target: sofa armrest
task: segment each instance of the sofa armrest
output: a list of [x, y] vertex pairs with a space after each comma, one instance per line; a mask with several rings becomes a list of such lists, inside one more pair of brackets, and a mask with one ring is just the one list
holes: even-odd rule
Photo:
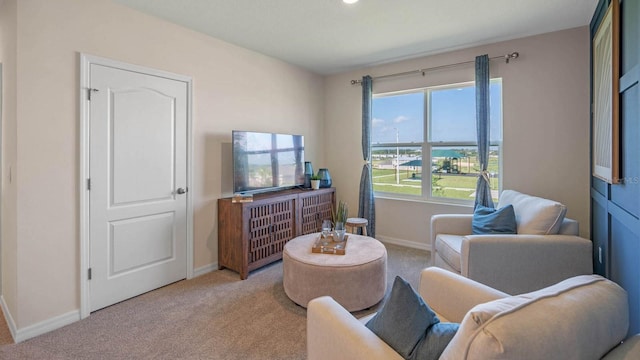
[[400, 355], [333, 299], [327, 296], [323, 296], [312, 300], [308, 303], [307, 314], [307, 359], [312, 360], [337, 359], [374, 359], [403, 359]]
[[625, 340], [621, 344], [614, 348], [607, 354], [603, 358], [603, 360], [632, 360], [640, 358], [640, 334], [637, 334]]
[[454, 273], [435, 267], [430, 267], [425, 269], [421, 273], [418, 291], [428, 305], [440, 316], [442, 321], [457, 322], [461, 322], [466, 313], [476, 305], [508, 296], [507, 294], [487, 286]]
[[592, 253], [592, 241], [580, 237], [571, 235], [472, 235], [463, 237], [461, 249], [461, 275], [513, 295], [534, 291], [549, 286], [573, 276], [589, 274], [593, 274]]
[[472, 233], [472, 222], [473, 214], [438, 214], [431, 217], [430, 237], [431, 265], [435, 264], [435, 253], [436, 251], [435, 242], [437, 234], [467, 235]]
[[565, 235], [574, 235], [578, 236], [579, 234], [579, 224], [576, 220], [564, 217], [563, 221], [559, 230], [558, 234]]

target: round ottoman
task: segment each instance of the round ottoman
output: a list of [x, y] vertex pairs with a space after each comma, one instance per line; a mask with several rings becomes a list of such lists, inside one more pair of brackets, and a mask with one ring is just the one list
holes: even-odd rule
[[285, 245], [283, 253], [283, 281], [284, 289], [288, 297], [296, 303], [306, 308], [310, 300], [320, 296], [330, 296], [350, 312], [368, 308], [378, 303], [385, 295], [387, 279], [386, 265], [387, 255], [385, 246], [374, 238], [352, 234], [348, 234], [348, 239], [344, 255], [312, 253], [312, 245], [319, 236], [319, 232], [298, 237], [291, 240]]

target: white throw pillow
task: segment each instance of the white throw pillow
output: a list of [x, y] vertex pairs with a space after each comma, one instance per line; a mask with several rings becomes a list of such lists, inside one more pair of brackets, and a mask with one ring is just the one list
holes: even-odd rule
[[518, 234], [553, 235], [558, 233], [564, 219], [567, 210], [565, 205], [558, 202], [525, 194], [512, 190], [504, 190], [500, 195], [498, 206], [500, 208], [509, 205], [513, 205], [515, 214]]
[[597, 275], [584, 275], [571, 278], [541, 290], [522, 295], [509, 297], [477, 305], [466, 314], [458, 331], [441, 356], [441, 360], [482, 359], [547, 359], [580, 360], [599, 359], [624, 339], [628, 330], [628, 309], [626, 292], [616, 284]]

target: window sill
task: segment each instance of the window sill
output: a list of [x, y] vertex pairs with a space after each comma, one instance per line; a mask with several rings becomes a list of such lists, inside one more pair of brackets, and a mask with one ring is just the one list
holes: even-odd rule
[[458, 201], [450, 201], [434, 199], [429, 199], [417, 197], [408, 197], [398, 196], [394, 194], [387, 193], [383, 194], [379, 194], [375, 193], [373, 198], [377, 199], [399, 201], [419, 203], [438, 205], [454, 206], [466, 208], [473, 208], [474, 204], [473, 201], [466, 201], [462, 200]]

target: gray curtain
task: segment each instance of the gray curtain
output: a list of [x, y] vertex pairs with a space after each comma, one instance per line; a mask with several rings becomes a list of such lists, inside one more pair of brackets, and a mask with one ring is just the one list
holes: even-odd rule
[[358, 217], [367, 219], [368, 223], [367, 230], [368, 236], [375, 237], [375, 209], [374, 196], [372, 182], [372, 170], [370, 162], [371, 156], [371, 135], [370, 131], [372, 112], [372, 79], [369, 75], [362, 77], [362, 144], [363, 156], [365, 163], [362, 170], [359, 193], [359, 198]]
[[490, 140], [490, 94], [489, 57], [486, 55], [477, 56], [475, 60], [475, 75], [476, 97], [476, 117], [478, 150], [478, 157], [481, 168], [480, 174], [477, 181], [475, 205], [480, 205], [493, 208], [494, 206], [491, 194], [490, 185], [490, 180], [487, 168], [489, 156]]

